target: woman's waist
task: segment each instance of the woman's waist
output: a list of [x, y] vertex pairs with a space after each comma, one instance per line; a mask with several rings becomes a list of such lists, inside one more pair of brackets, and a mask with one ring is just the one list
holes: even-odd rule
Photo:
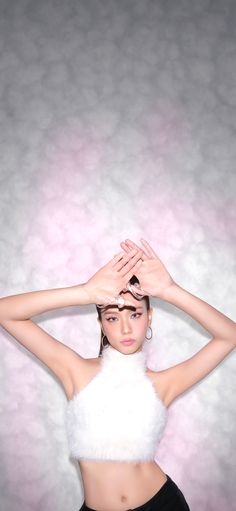
[[84, 460], [80, 460], [79, 464], [80, 464], [81, 475], [83, 480], [84, 488], [93, 488], [93, 490], [104, 492], [113, 486], [121, 491], [129, 491], [132, 487], [137, 488], [138, 484], [145, 485], [150, 483], [158, 487], [158, 484], [164, 483], [166, 479], [166, 475], [157, 463], [153, 460], [145, 462], [122, 462], [104, 461]]
[[84, 498], [88, 507], [92, 509], [108, 510], [113, 509], [119, 511], [136, 507], [146, 501], [156, 493], [167, 480], [167, 476], [155, 461], [144, 462], [140, 463], [108, 462], [92, 462], [87, 460], [80, 463], [84, 489]]

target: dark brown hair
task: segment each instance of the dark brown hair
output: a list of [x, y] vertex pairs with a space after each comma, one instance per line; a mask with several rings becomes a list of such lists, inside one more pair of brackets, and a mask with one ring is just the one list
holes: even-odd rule
[[[99, 353], [99, 357], [101, 356], [103, 349], [102, 340], [102, 336], [104, 345], [110, 344], [106, 336], [103, 337], [103, 333], [101, 329], [101, 336]], [[150, 303], [149, 296], [147, 295], [142, 298], [144, 299], [146, 304], [147, 310], [150, 310]], [[139, 281], [135, 275], [133, 275], [129, 281], [129, 283], [133, 285], [133, 284], [138, 283], [139, 285]], [[98, 317], [101, 321], [101, 308], [100, 308], [96, 305], [97, 313], [98, 313]]]

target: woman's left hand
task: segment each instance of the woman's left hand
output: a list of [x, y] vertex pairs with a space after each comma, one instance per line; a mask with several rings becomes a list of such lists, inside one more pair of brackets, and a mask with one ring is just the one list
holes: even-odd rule
[[[142, 262], [135, 274], [139, 281], [139, 285], [135, 285], [131, 286], [140, 297], [140, 299], [142, 295], [149, 295], [154, 297], [163, 298], [166, 291], [169, 287], [176, 284], [162, 262], [154, 251], [148, 243], [148, 242], [143, 239], [140, 239], [146, 251], [142, 248], [143, 252], [143, 256], [141, 258]], [[128, 239], [124, 242], [121, 242], [120, 245], [124, 251], [128, 252], [134, 248], [141, 249], [135, 243]], [[139, 286], [140, 285], [141, 289], [139, 292]]]

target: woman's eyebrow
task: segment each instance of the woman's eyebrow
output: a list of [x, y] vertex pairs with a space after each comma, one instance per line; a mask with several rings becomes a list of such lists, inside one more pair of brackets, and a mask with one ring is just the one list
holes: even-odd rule
[[[119, 311], [113, 310], [109, 310], [111, 311], [106, 311], [103, 313], [104, 315], [113, 313], [117, 313]], [[142, 306], [134, 307], [136, 306], [132, 307], [132, 309], [137, 310], [143, 310], [143, 307]]]

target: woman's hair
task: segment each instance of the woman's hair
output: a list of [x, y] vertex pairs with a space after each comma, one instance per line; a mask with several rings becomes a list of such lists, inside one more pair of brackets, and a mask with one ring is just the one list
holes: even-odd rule
[[[106, 345], [110, 344], [106, 336], [103, 337], [103, 335], [103, 333], [101, 329], [101, 338], [100, 343], [99, 358], [101, 355], [103, 350], [102, 339], [103, 338], [103, 343], [105, 345]], [[135, 275], [133, 275], [129, 281], [130, 284], [132, 285], [136, 283], [140, 284], [139, 283], [139, 281]], [[149, 296], [147, 295], [142, 298], [144, 299], [146, 304], [147, 310], [150, 310], [150, 303]], [[96, 307], [99, 319], [101, 320], [101, 310], [96, 304]]]

